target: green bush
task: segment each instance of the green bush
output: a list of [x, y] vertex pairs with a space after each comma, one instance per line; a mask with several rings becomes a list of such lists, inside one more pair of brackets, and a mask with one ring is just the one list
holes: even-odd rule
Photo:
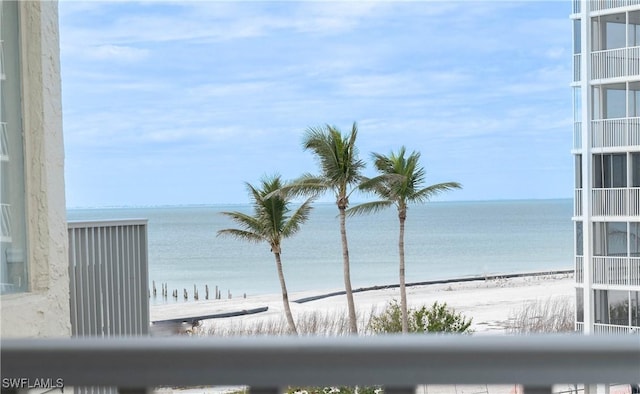
[[[436, 302], [429, 308], [423, 306], [418, 309], [408, 309], [408, 327], [410, 333], [471, 333], [470, 327], [473, 319], [468, 319], [460, 313], [456, 313], [453, 309], [447, 307], [447, 303], [441, 303]], [[392, 300], [380, 315], [372, 316], [369, 327], [375, 334], [396, 333], [402, 332], [401, 315], [401, 308], [396, 300]]]
[[380, 386], [359, 386], [353, 387], [349, 386], [331, 387], [297, 387], [288, 387], [286, 394], [357, 394], [384, 394], [384, 389]]

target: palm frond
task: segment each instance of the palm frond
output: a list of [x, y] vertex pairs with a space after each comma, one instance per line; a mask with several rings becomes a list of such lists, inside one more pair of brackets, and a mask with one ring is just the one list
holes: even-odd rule
[[308, 198], [296, 211], [288, 218], [281, 231], [283, 238], [289, 237], [298, 232], [302, 224], [307, 221], [312, 210], [312, 203], [315, 197]]
[[365, 214], [369, 214], [376, 213], [394, 205], [394, 201], [390, 200], [378, 200], [380, 201], [375, 201], [363, 203], [349, 208], [345, 211], [348, 216], [353, 216]]
[[417, 191], [411, 195], [406, 197], [408, 202], [424, 202], [429, 201], [433, 197], [444, 192], [449, 191], [455, 189], [461, 189], [462, 185], [457, 182], [446, 182], [444, 183], [434, 184]]
[[250, 242], [259, 243], [265, 241], [266, 239], [258, 234], [249, 231], [237, 229], [224, 229], [217, 232], [217, 236], [227, 236], [246, 241]]
[[262, 231], [263, 227], [262, 223], [256, 217], [240, 212], [221, 212], [221, 214], [228, 217], [238, 224], [246, 230], [253, 232], [259, 233]]

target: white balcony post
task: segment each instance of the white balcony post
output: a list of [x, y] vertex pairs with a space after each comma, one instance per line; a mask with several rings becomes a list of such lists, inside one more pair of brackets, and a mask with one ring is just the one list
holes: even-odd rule
[[[582, 219], [584, 248], [583, 249], [583, 293], [584, 317], [583, 334], [591, 334], [593, 330], [592, 283], [592, 256], [593, 252], [592, 237], [591, 205], [592, 195], [592, 159], [591, 155], [592, 139], [592, 125], [591, 120], [592, 109], [590, 105], [592, 96], [591, 87], [589, 83], [591, 72], [590, 62], [586, 58], [581, 63], [581, 73], [582, 77], [580, 82], [582, 99], [582, 158], [583, 177], [582, 182], [583, 186], [582, 199], [583, 214]], [[591, 2], [582, 0], [581, 7], [581, 53], [585, 56], [591, 56], [591, 25], [589, 14]]]

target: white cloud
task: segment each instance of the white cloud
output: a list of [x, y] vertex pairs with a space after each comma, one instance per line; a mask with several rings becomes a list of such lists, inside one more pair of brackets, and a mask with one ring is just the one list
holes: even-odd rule
[[89, 47], [86, 51], [87, 55], [97, 60], [130, 62], [142, 60], [148, 56], [150, 50], [137, 48], [128, 46], [114, 45], [98, 45], [100, 46]]

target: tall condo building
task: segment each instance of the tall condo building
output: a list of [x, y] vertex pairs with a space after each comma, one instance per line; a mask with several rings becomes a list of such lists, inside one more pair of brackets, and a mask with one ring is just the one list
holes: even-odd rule
[[573, 110], [574, 116], [573, 153], [575, 160], [575, 190], [573, 220], [575, 224], [575, 268], [577, 305], [576, 328], [585, 333], [640, 333], [640, 0], [574, 0], [571, 18], [573, 23]]

